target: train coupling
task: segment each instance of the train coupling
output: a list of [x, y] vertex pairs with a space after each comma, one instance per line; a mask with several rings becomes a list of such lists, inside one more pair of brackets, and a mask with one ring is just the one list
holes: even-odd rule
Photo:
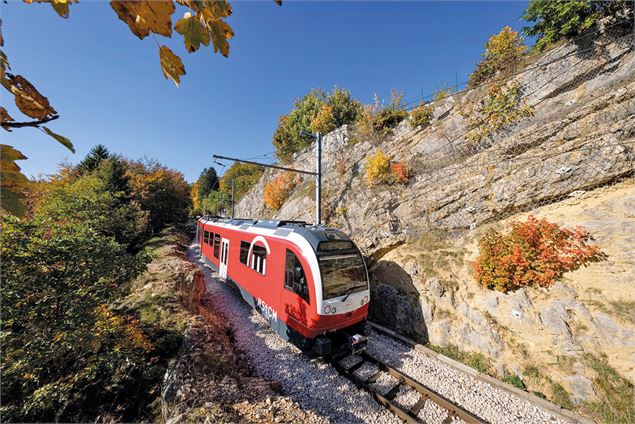
[[368, 342], [368, 338], [365, 336], [358, 334], [356, 334], [350, 337], [350, 343], [352, 354], [357, 354], [361, 352], [366, 349]]

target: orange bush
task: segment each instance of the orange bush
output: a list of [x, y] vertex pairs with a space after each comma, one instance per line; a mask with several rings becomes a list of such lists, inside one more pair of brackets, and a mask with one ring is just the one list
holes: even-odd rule
[[282, 205], [298, 182], [297, 181], [293, 174], [289, 172], [285, 172], [278, 175], [266, 183], [264, 189], [264, 202], [267, 207], [274, 210], [278, 210]]
[[505, 292], [527, 286], [547, 287], [555, 283], [566, 272], [575, 270], [588, 263], [604, 260], [606, 256], [597, 245], [588, 243], [592, 238], [586, 229], [578, 227], [572, 230], [561, 227], [544, 219], [540, 220], [530, 215], [526, 222], [512, 221], [510, 234], [502, 234], [494, 230], [489, 231], [479, 242], [480, 254], [474, 264], [475, 277], [479, 283], [489, 288]]
[[395, 180], [395, 182], [399, 183], [404, 184], [408, 182], [410, 177], [408, 169], [403, 161], [399, 162], [393, 163], [391, 165], [391, 170]]

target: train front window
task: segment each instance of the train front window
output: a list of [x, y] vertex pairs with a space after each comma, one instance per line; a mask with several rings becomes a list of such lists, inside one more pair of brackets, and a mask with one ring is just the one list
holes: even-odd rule
[[319, 256], [319, 264], [322, 278], [323, 292], [323, 298], [328, 299], [368, 289], [367, 276], [363, 261], [360, 255], [356, 253], [351, 254], [331, 255]]

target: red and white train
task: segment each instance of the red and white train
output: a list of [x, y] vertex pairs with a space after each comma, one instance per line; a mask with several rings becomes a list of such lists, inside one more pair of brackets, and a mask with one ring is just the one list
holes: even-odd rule
[[370, 327], [367, 321], [370, 295], [367, 269], [359, 249], [346, 235], [337, 229], [311, 225], [296, 221], [272, 221], [203, 217], [198, 221], [197, 236], [202, 257], [217, 270], [221, 279], [230, 280], [237, 285], [244, 299], [263, 316], [280, 336], [306, 351], [313, 351], [320, 355], [331, 355], [344, 351], [358, 351], [365, 348]]

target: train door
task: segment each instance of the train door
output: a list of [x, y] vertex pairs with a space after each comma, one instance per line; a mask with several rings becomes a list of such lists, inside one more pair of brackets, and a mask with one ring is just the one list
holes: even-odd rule
[[227, 266], [228, 262], [229, 244], [229, 240], [222, 237], [221, 244], [221, 248], [219, 266], [219, 275], [221, 279], [227, 279]]

